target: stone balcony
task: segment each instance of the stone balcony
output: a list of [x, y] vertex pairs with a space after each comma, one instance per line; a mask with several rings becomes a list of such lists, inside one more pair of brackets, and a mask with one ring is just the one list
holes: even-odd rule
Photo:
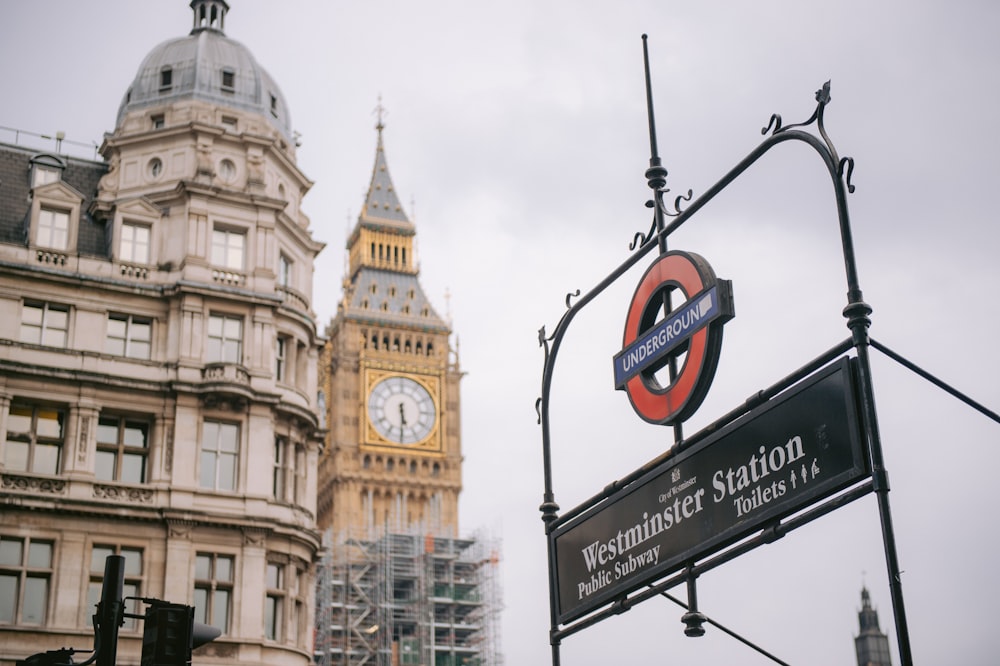
[[202, 381], [198, 391], [203, 395], [203, 401], [207, 404], [214, 404], [226, 402], [238, 407], [253, 399], [254, 395], [249, 371], [243, 366], [239, 364], [218, 362], [207, 364], [202, 370]]

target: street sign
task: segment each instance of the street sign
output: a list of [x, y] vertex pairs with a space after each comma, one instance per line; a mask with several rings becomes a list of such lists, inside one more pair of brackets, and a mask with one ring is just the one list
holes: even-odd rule
[[[695, 252], [671, 251], [662, 255], [649, 267], [637, 286], [627, 313], [622, 351], [613, 356], [615, 387], [626, 391], [637, 414], [647, 422], [666, 425], [683, 421], [697, 410], [707, 393], [717, 367], [722, 337], [722, 325], [734, 316], [731, 282], [719, 280], [706, 260]], [[686, 348], [687, 355], [677, 375], [664, 388], [652, 374], [670, 355]], [[679, 290], [686, 300], [679, 308], [668, 313], [664, 320], [657, 323], [669, 292]]]
[[852, 361], [844, 357], [664, 463], [551, 533], [557, 581], [557, 613], [560, 623], [570, 621], [727, 546], [772, 522], [802, 509], [869, 475], [857, 410], [858, 401]]

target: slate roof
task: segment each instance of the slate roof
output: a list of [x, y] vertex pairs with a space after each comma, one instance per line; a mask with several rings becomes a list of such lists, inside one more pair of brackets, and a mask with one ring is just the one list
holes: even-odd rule
[[[0, 242], [23, 245], [27, 244], [27, 222], [31, 205], [30, 186], [31, 158], [42, 155], [48, 156], [52, 154], [12, 145], [0, 143]], [[77, 247], [78, 254], [105, 257], [109, 256], [105, 223], [94, 219], [87, 211], [97, 191], [99, 180], [107, 171], [107, 164], [72, 157], [51, 155], [66, 165], [61, 180], [84, 196], [82, 205]]]
[[449, 332], [449, 326], [437, 313], [424, 293], [416, 275], [365, 267], [359, 271], [345, 298], [346, 308], [345, 315], [352, 319], [444, 332]]
[[400, 203], [388, 170], [382, 139], [382, 131], [383, 127], [381, 120], [377, 126], [378, 137], [375, 162], [369, 187], [360, 219], [362, 223], [377, 223], [381, 221], [396, 223], [390, 225], [402, 231], [407, 231], [411, 234], [415, 233], [414, 225], [408, 219]]
[[[344, 301], [345, 315], [353, 319], [383, 324], [398, 325], [447, 333], [451, 331], [449, 325], [435, 310], [420, 285], [416, 272], [390, 270], [363, 265], [354, 276], [346, 291]], [[395, 234], [411, 237], [416, 234], [416, 227], [408, 218], [399, 201], [389, 173], [382, 138], [381, 113], [377, 126], [378, 136], [375, 163], [364, 206], [358, 221], [359, 226], [391, 230]]]

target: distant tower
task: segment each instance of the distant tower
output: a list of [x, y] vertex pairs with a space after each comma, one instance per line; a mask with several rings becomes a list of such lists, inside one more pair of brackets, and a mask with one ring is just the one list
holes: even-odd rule
[[431, 305], [418, 280], [419, 268], [415, 255], [416, 228], [402, 208], [388, 170], [383, 144], [383, 125], [380, 106], [375, 162], [364, 206], [347, 243], [349, 262], [342, 301], [327, 333], [329, 339], [321, 362], [320, 381], [328, 398], [328, 446], [320, 463], [318, 524], [340, 536], [371, 535], [373, 530], [401, 531], [420, 525], [421, 532], [442, 536], [458, 535], [458, 499], [461, 488], [460, 398], [458, 385], [462, 376], [456, 353], [449, 344], [450, 327]]
[[858, 666], [891, 666], [889, 643], [888, 637], [880, 630], [877, 611], [872, 607], [868, 590], [863, 587], [861, 593], [862, 607], [858, 614], [859, 622], [859, 634], [855, 639]]
[[327, 400], [327, 445], [318, 462], [317, 524], [329, 537], [317, 569], [315, 666], [492, 665], [503, 663], [499, 651], [499, 546], [486, 537], [459, 538], [458, 501], [462, 485], [462, 452], [459, 385], [462, 377], [457, 350], [450, 345], [451, 326], [432, 306], [419, 281], [419, 266], [415, 253], [416, 228], [403, 209], [389, 174], [383, 143], [382, 109], [379, 105], [375, 162], [364, 206], [347, 241], [348, 271], [343, 283], [343, 297], [330, 324], [317, 378]]

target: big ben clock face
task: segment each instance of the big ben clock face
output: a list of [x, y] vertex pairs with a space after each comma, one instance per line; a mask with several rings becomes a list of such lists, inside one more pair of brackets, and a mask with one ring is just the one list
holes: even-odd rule
[[393, 443], [403, 445], [411, 445], [420, 443], [430, 435], [436, 422], [436, 410], [434, 400], [426, 388], [420, 383], [406, 376], [393, 375], [376, 383], [370, 391], [368, 403], [368, 415], [372, 425], [383, 438]]

